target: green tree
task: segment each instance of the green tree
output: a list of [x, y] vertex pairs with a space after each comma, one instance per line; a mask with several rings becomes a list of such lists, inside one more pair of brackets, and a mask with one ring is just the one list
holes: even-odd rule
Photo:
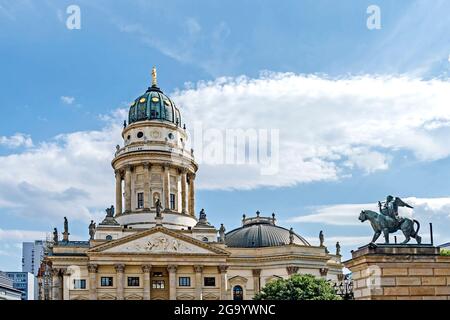
[[336, 294], [334, 289], [331, 284], [324, 279], [315, 277], [315, 276], [308, 274], [302, 275], [296, 274], [287, 279], [280, 279], [268, 282], [254, 298], [256, 300], [341, 300], [340, 296]]

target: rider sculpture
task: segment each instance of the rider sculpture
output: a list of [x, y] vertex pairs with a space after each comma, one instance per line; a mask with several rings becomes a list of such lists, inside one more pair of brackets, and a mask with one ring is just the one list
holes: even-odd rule
[[[401, 244], [406, 244], [412, 238], [416, 239], [417, 243], [421, 244], [421, 237], [417, 234], [421, 226], [417, 220], [398, 216], [398, 208], [403, 207], [414, 208], [400, 199], [400, 198], [389, 195], [384, 203], [378, 201], [379, 213], [369, 210], [362, 210], [358, 219], [362, 222], [369, 220], [375, 233], [371, 242], [374, 243], [383, 232], [385, 243], [389, 244], [389, 234], [401, 230], [406, 238]], [[414, 225], [418, 225], [415, 230]]]

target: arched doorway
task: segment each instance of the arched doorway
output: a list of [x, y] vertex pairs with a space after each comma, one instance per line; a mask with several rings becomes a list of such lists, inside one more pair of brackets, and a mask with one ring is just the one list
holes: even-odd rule
[[233, 287], [233, 300], [243, 300], [243, 288], [239, 285], [237, 285]]

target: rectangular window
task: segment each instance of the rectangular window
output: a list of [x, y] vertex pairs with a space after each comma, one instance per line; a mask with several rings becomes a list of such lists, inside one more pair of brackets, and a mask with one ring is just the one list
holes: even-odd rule
[[142, 209], [144, 206], [144, 194], [141, 192], [137, 194], [137, 205], [138, 209]]
[[101, 277], [101, 285], [102, 287], [106, 287], [110, 286], [109, 287], [113, 286], [113, 277]]
[[171, 210], [175, 210], [175, 194], [172, 194], [171, 192], [170, 197], [170, 208]]
[[74, 279], [74, 289], [86, 289], [86, 280], [84, 279]]
[[189, 287], [191, 285], [191, 281], [190, 277], [179, 277], [179, 286]]
[[204, 280], [204, 286], [210, 286], [214, 287], [215, 285], [215, 277], [205, 277]]
[[152, 288], [155, 289], [163, 289], [165, 288], [165, 284], [164, 280], [153, 280], [152, 283]]
[[128, 286], [131, 287], [139, 287], [139, 277], [128, 277]]

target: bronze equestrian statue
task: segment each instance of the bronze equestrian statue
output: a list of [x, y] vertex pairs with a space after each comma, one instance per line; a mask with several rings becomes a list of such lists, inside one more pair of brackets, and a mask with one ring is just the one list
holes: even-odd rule
[[[421, 237], [417, 234], [420, 228], [420, 224], [417, 220], [398, 216], [398, 207], [405, 207], [414, 208], [407, 204], [397, 197], [388, 196], [384, 204], [378, 202], [380, 211], [379, 213], [369, 210], [362, 210], [359, 216], [359, 220], [362, 222], [369, 220], [375, 233], [371, 242], [374, 243], [378, 239], [382, 232], [384, 236], [386, 244], [389, 244], [389, 234], [401, 230], [406, 238], [402, 243], [403, 244], [409, 243], [411, 237], [416, 240], [418, 244], [421, 244]], [[416, 224], [418, 228], [414, 229], [414, 224]]]

